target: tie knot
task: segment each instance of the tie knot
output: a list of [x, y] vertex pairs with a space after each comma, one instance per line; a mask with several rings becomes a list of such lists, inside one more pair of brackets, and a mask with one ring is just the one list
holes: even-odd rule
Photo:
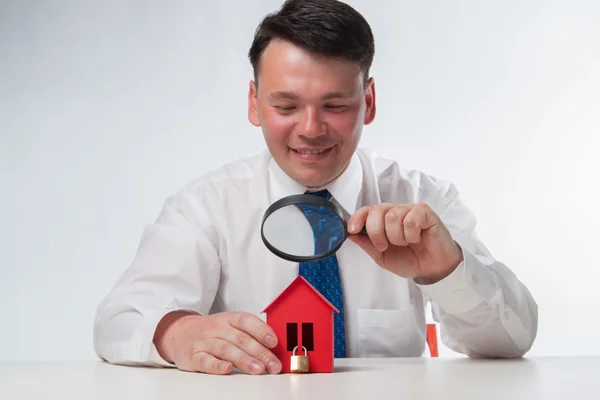
[[331, 193], [326, 189], [323, 189], [323, 190], [315, 192], [306, 191], [305, 194], [315, 195], [316, 196], [321, 197], [328, 200], [332, 197]]

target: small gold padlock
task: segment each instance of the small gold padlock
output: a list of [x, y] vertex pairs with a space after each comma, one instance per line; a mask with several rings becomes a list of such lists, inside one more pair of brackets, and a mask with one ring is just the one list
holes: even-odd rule
[[305, 373], [309, 372], [309, 363], [308, 354], [306, 349], [303, 345], [302, 347], [304, 351], [304, 355], [300, 356], [296, 355], [296, 351], [298, 347], [297, 345], [293, 350], [293, 354], [291, 360], [290, 371], [294, 373]]

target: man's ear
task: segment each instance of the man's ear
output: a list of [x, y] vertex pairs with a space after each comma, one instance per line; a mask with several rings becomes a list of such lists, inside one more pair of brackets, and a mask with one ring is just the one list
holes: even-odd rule
[[376, 98], [375, 83], [373, 78], [369, 78], [369, 79], [365, 93], [365, 98], [366, 108], [365, 112], [364, 125], [368, 125], [375, 119], [376, 113]]
[[248, 100], [248, 116], [249, 122], [255, 126], [259, 127], [261, 125], [258, 113], [257, 94], [257, 88], [255, 82], [251, 80], [249, 85]]

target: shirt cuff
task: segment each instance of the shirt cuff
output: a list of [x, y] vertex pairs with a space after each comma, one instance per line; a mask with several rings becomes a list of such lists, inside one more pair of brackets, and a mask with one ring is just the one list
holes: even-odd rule
[[463, 253], [463, 260], [453, 272], [445, 278], [433, 284], [421, 284], [415, 281], [418, 288], [444, 311], [451, 314], [459, 314], [470, 310], [476, 306], [482, 301], [489, 300], [493, 295], [495, 286], [493, 274], [490, 269], [469, 252], [460, 247]]

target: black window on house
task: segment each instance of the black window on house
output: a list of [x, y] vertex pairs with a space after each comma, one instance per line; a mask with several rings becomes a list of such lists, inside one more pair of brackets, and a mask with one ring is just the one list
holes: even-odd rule
[[296, 346], [298, 346], [298, 324], [296, 323], [287, 323], [286, 328], [287, 350], [288, 351], [293, 351]]
[[314, 351], [314, 340], [313, 323], [302, 323], [302, 344], [306, 349], [308, 351]]

